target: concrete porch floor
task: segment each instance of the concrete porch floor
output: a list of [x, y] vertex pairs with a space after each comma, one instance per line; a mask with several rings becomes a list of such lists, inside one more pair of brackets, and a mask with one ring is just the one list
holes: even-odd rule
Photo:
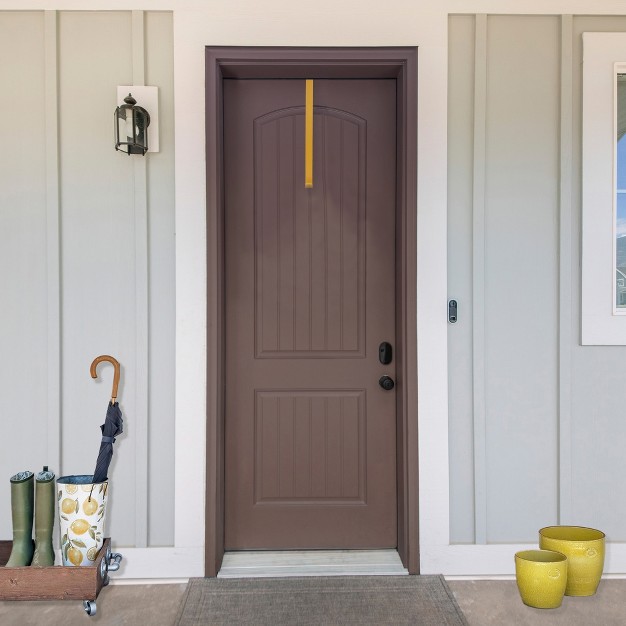
[[[589, 598], [565, 598], [563, 604], [559, 609], [549, 610], [532, 609], [522, 604], [514, 581], [447, 581], [471, 626], [532, 626], [553, 625], [584, 626], [620, 626], [626, 624], [626, 580], [603, 580], [596, 596]], [[0, 625], [5, 626], [74, 626], [104, 625], [135, 626], [140, 623], [152, 626], [172, 626], [186, 584], [158, 585], [112, 585], [102, 591], [97, 601], [98, 610], [96, 616], [90, 618], [85, 615], [81, 603], [76, 601], [58, 602], [0, 602]], [[415, 624], [420, 623], [417, 616]]]
[[626, 626], [626, 580], [603, 580], [595, 596], [585, 598], [565, 597], [560, 608], [545, 610], [528, 607], [522, 603], [514, 580], [506, 581], [447, 581], [455, 596], [460, 607], [471, 626], [541, 626], [545, 625], [592, 626]]

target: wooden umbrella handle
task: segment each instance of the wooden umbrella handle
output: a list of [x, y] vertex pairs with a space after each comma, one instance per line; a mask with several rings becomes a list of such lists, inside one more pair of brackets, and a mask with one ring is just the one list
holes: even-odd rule
[[107, 355], [102, 355], [96, 358], [95, 358], [91, 365], [90, 370], [91, 377], [95, 379], [97, 378], [97, 368], [98, 364], [104, 361], [110, 362], [114, 367], [114, 374], [111, 398], [111, 402], [114, 403], [117, 397], [119, 381], [120, 379], [120, 364], [114, 357]]

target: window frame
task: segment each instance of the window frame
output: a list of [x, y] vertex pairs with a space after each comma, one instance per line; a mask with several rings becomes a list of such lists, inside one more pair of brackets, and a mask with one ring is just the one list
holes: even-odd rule
[[616, 308], [616, 217], [617, 197], [616, 158], [617, 132], [616, 127], [617, 85], [617, 72], [626, 73], [626, 33], [588, 33], [583, 33], [582, 131], [582, 281], [581, 304], [581, 341], [583, 345], [626, 345], [626, 309]]
[[[618, 188], [618, 174], [617, 170], [618, 160], [618, 99], [618, 75], [622, 74], [626, 77], [626, 62], [615, 62], [614, 67], [614, 110], [613, 119], [614, 123], [613, 132], [614, 147], [613, 158], [613, 259], [614, 273], [618, 272], [617, 263], [617, 226], [618, 198], [621, 193], [626, 199], [626, 188], [622, 189]], [[626, 315], [626, 306], [618, 307], [617, 297], [619, 284], [616, 282], [613, 289], [613, 315]], [[624, 139], [626, 144], [626, 135]], [[626, 101], [623, 105], [626, 106]]]

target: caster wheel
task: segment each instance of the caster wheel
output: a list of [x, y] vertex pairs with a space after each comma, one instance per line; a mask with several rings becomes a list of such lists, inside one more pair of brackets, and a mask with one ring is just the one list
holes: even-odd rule
[[107, 586], [109, 584], [108, 567], [108, 561], [106, 557], [101, 560], [100, 569], [100, 574], [102, 578], [103, 582], [103, 586]]
[[95, 601], [90, 601], [87, 600], [83, 601], [83, 606], [84, 610], [88, 616], [92, 617], [92, 616], [96, 615], [97, 611], [97, 606]]

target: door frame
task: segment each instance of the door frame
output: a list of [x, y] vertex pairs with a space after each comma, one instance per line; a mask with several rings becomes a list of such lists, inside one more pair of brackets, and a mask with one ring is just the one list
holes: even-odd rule
[[224, 553], [224, 387], [224, 307], [225, 301], [224, 276], [223, 109], [223, 79], [228, 78], [362, 78], [392, 78], [397, 80], [397, 101], [396, 261], [396, 287], [397, 471], [398, 554], [411, 575], [419, 573], [418, 498], [417, 320], [417, 47], [374, 48], [277, 48], [255, 47], [205, 47], [207, 227], [207, 378], [205, 576], [214, 578], [220, 569]]

